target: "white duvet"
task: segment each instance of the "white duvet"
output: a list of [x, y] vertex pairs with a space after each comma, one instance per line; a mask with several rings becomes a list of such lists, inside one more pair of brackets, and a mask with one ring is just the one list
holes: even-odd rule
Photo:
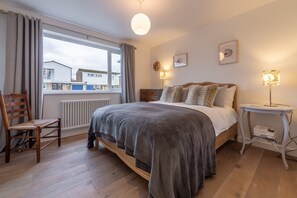
[[228, 129], [234, 124], [237, 122], [238, 118], [237, 114], [234, 109], [228, 106], [223, 107], [219, 107], [215, 106], [211, 108], [209, 107], [194, 105], [188, 105], [184, 103], [172, 103], [156, 101], [151, 103], [156, 103], [170, 105], [184, 107], [200, 111], [206, 114], [210, 119], [211, 120], [215, 130], [216, 136], [217, 136], [222, 132]]

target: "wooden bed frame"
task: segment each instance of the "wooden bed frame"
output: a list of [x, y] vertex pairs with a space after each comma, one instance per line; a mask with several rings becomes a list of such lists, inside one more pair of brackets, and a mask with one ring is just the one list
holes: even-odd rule
[[[107, 149], [114, 153], [129, 167], [135, 172], [142, 177], [148, 181], [150, 180], [150, 173], [147, 172], [135, 166], [136, 159], [135, 158], [131, 156], [126, 154], [124, 149], [118, 148], [114, 142], [111, 142], [98, 137], [96, 137], [96, 148], [100, 147], [99, 146], [99, 142], [103, 144]], [[233, 137], [236, 141], [237, 139], [237, 123], [236, 123], [227, 130], [221, 133], [216, 137], [215, 148], [217, 149]], [[228, 87], [237, 86], [234, 84], [224, 84], [209, 82], [204, 82], [200, 83], [189, 83], [182, 85], [184, 88], [188, 87], [192, 85], [202, 85], [219, 84], [219, 86], [223, 86], [227, 85]], [[235, 91], [233, 103], [233, 107], [236, 111], [236, 93]]]

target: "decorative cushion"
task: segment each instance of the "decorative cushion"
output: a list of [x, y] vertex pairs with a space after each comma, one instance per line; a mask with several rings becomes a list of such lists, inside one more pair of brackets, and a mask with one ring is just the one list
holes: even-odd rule
[[213, 104], [218, 90], [219, 86], [218, 84], [214, 84], [212, 85], [202, 86], [200, 92], [199, 96], [197, 100], [197, 104], [201, 106], [213, 107]]
[[233, 102], [236, 89], [236, 86], [231, 86], [233, 87], [227, 88], [225, 98], [224, 104], [228, 106], [233, 107]]
[[220, 87], [219, 86], [218, 91], [214, 101], [214, 106], [224, 107], [227, 88], [227, 85], [226, 85], [222, 87]]
[[163, 91], [161, 96], [160, 101], [165, 102], [169, 102], [171, 103], [175, 102], [179, 102], [181, 98], [182, 92], [182, 87], [180, 86], [173, 86], [175, 87], [166, 86]]
[[212, 84], [214, 85], [200, 86], [201, 85], [190, 86], [187, 98], [185, 102], [186, 104], [193, 105], [198, 105], [203, 106], [212, 107], [218, 90], [219, 85], [217, 84]]
[[181, 99], [180, 102], [185, 102], [187, 98], [189, 90], [189, 88], [183, 88], [182, 91]]
[[201, 86], [199, 85], [194, 85], [190, 86], [190, 87], [188, 91], [187, 97], [185, 101], [186, 104], [193, 105], [197, 105], [197, 101], [200, 94]]

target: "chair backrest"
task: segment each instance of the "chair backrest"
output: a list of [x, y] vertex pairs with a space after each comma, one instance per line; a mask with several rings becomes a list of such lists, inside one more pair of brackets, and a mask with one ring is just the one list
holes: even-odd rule
[[0, 93], [0, 104], [1, 108], [2, 116], [6, 130], [10, 127], [13, 121], [13, 120], [18, 119], [18, 121], [21, 120], [32, 120], [32, 116], [29, 104], [29, 100], [28, 95], [26, 91], [22, 94], [17, 94], [13, 93], [13, 94], [2, 95], [1, 90]]

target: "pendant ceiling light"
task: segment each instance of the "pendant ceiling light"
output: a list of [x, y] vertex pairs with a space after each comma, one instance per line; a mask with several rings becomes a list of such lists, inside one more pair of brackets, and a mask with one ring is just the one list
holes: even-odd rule
[[[144, 35], [148, 33], [150, 29], [151, 24], [150, 21], [149, 17], [144, 14], [140, 12], [135, 15], [134, 16], [131, 21], [131, 27], [135, 34], [140, 35]], [[140, 10], [141, 12], [141, 5], [144, 0], [138, 0], [140, 4]]]

